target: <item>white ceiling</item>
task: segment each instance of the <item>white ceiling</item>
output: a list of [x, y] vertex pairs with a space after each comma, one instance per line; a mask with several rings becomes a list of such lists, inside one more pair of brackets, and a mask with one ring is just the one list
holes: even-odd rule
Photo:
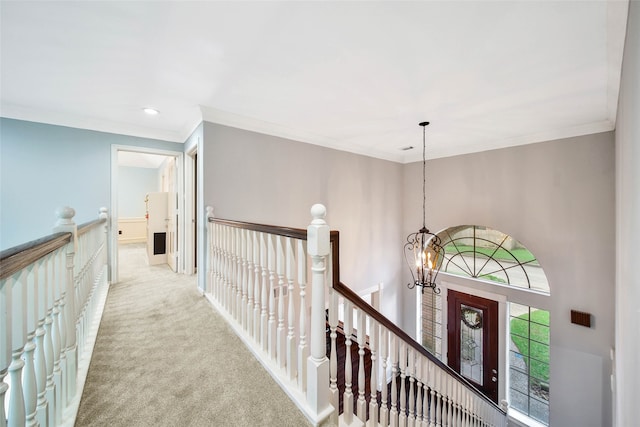
[[[447, 156], [614, 129], [628, 1], [514, 1], [260, 2], [52, 1], [1, 1], [1, 116], [183, 142], [202, 119], [400, 162], [421, 160], [422, 132], [417, 123], [428, 119], [428, 157]], [[145, 115], [141, 108], [149, 106], [161, 110], [158, 116]], [[414, 150], [400, 151], [405, 146], [416, 146]]]

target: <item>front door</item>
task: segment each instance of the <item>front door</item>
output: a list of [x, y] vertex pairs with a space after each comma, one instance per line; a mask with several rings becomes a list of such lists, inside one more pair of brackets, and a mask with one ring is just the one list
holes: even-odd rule
[[498, 302], [455, 291], [448, 290], [448, 364], [493, 401], [498, 403]]

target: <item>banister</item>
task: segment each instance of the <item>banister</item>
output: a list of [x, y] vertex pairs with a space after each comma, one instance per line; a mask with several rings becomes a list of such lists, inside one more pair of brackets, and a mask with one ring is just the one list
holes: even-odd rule
[[[339, 232], [334, 230], [330, 232], [330, 239], [332, 263], [332, 281], [334, 289], [360, 309], [414, 349], [464, 385], [477, 396], [499, 411], [506, 415], [506, 411], [480, 391], [464, 377], [436, 357], [417, 342], [413, 338], [365, 301], [347, 286], [340, 281], [339, 244]], [[301, 229], [245, 222], [208, 217], [209, 222], [266, 233], [304, 240], [307, 240], [307, 229]]]
[[[295, 228], [261, 224], [208, 217], [208, 222], [239, 228], [287, 237], [307, 241], [307, 230]], [[332, 269], [333, 275], [332, 280], [334, 285], [338, 283], [340, 279], [339, 254], [339, 232], [333, 229], [330, 233], [330, 241], [332, 257]]]
[[106, 222], [107, 220], [103, 218], [97, 218], [99, 219], [92, 220], [82, 224], [78, 226], [77, 231], [78, 229], [78, 234], [79, 236], [84, 234], [97, 226]]
[[0, 280], [9, 277], [15, 273], [28, 266], [44, 256], [58, 249], [71, 241], [72, 234], [68, 232], [56, 233], [4, 250], [0, 252]]

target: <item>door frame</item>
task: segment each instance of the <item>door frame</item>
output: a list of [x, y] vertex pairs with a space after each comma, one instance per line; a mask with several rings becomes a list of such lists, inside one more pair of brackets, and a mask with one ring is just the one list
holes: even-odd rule
[[[499, 400], [499, 388], [498, 379], [503, 373], [498, 361], [499, 343], [500, 339], [498, 329], [499, 305], [497, 301], [458, 291], [448, 288], [447, 293], [448, 319], [447, 326], [448, 344], [447, 353], [448, 365], [463, 376], [460, 357], [461, 349], [459, 306], [465, 304], [476, 309], [482, 310], [483, 314], [482, 321], [482, 356], [483, 367], [481, 384], [466, 376], [465, 377], [488, 397], [498, 404]], [[454, 308], [455, 312], [450, 309]]]
[[[448, 365], [447, 353], [448, 345], [448, 335], [447, 331], [448, 321], [448, 308], [447, 297], [449, 289], [468, 294], [475, 295], [487, 299], [493, 300], [498, 302], [498, 365], [499, 369], [498, 384], [498, 400], [499, 402], [507, 397], [508, 376], [506, 371], [508, 367], [507, 363], [509, 347], [507, 341], [507, 327], [508, 323], [507, 296], [478, 288], [478, 282], [476, 279], [452, 275], [441, 272], [438, 277], [438, 284], [441, 290], [440, 297], [443, 298], [441, 306], [442, 324], [443, 329], [441, 337], [442, 357], [442, 361]], [[420, 314], [418, 324], [417, 336], [421, 337], [421, 316]], [[422, 300], [418, 298], [419, 303]], [[420, 291], [416, 293], [419, 295]]]
[[111, 147], [111, 201], [110, 199], [111, 212], [109, 212], [109, 223], [110, 237], [109, 260], [111, 267], [109, 277], [110, 283], [117, 283], [119, 279], [118, 264], [118, 192], [119, 188], [118, 171], [119, 167], [118, 162], [118, 152], [122, 151], [162, 155], [176, 158], [176, 187], [178, 194], [178, 208], [179, 218], [177, 226], [179, 238], [177, 256], [178, 254], [177, 272], [181, 274], [184, 270], [184, 262], [181, 252], [184, 252], [184, 234], [185, 229], [184, 222], [184, 156], [183, 152], [167, 150], [136, 146], [112, 144]]

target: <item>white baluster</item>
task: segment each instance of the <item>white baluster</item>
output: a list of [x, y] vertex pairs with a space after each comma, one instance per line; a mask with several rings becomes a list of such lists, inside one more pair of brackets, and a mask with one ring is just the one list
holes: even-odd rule
[[215, 250], [215, 256], [214, 267], [215, 265], [214, 298], [216, 303], [222, 306], [222, 301], [223, 271], [223, 264], [222, 241], [222, 226], [219, 224], [213, 224], [213, 235]]
[[257, 343], [261, 343], [260, 326], [260, 311], [261, 289], [260, 285], [261, 283], [261, 267], [259, 237], [258, 232], [253, 232], [253, 250], [254, 272], [254, 303], [253, 318], [254, 322], [253, 327], [254, 339]]
[[343, 394], [343, 412], [344, 422], [348, 425], [352, 424], [354, 406], [352, 388], [352, 371], [351, 348], [352, 342], [351, 338], [352, 334], [352, 319], [353, 315], [351, 302], [345, 299], [344, 302], [344, 318], [343, 323], [345, 338], [345, 390]]
[[436, 427], [436, 415], [437, 397], [434, 389], [435, 385], [435, 374], [432, 362], [428, 361], [428, 383], [430, 395], [429, 416], [429, 427]]
[[62, 370], [62, 356], [61, 351], [62, 347], [61, 326], [61, 286], [64, 280], [64, 258], [56, 258], [53, 269], [54, 278], [53, 281], [55, 302], [54, 303], [52, 313], [52, 322], [51, 326], [52, 332], [53, 362], [53, 376], [55, 396], [54, 398], [55, 404], [54, 414], [55, 418], [55, 424], [61, 423], [62, 417], [62, 411], [64, 407], [63, 397]]
[[358, 377], [358, 397], [356, 405], [356, 412], [358, 417], [363, 423], [366, 422], [365, 376], [364, 358], [365, 352], [365, 341], [366, 337], [365, 318], [365, 314], [361, 309], [357, 308], [357, 339], [359, 348], [358, 351], [359, 358]]
[[260, 342], [263, 350], [268, 352], [268, 339], [267, 335], [268, 327], [268, 301], [269, 287], [267, 275], [267, 259], [268, 253], [265, 233], [260, 233], [260, 244], [261, 274], [261, 337]]
[[284, 317], [285, 311], [284, 307], [285, 301], [285, 295], [286, 291], [284, 278], [285, 262], [284, 249], [281, 236], [275, 236], [276, 242], [276, 270], [278, 278], [278, 319], [276, 335], [276, 344], [277, 364], [281, 369], [285, 369], [286, 353], [286, 335]]
[[407, 366], [407, 346], [405, 342], [401, 340], [400, 345], [399, 359], [400, 379], [400, 398], [399, 421], [399, 427], [407, 427], [407, 421], [406, 388]]
[[398, 415], [399, 415], [397, 402], [398, 394], [397, 377], [399, 372], [398, 353], [398, 340], [395, 334], [391, 333], [390, 358], [392, 369], [391, 403], [390, 416], [390, 425], [393, 427], [398, 427]]
[[297, 355], [295, 335], [295, 308], [294, 287], [295, 267], [296, 261], [294, 251], [294, 239], [290, 238], [286, 238], [286, 274], [288, 282], [288, 330], [286, 348], [287, 346], [287, 376], [291, 382], [295, 379], [297, 372]]
[[329, 364], [326, 354], [326, 313], [325, 298], [326, 276], [326, 260], [330, 251], [329, 228], [325, 221], [326, 210], [324, 206], [317, 204], [311, 208], [312, 221], [307, 230], [307, 248], [312, 261], [312, 289], [310, 338], [311, 342], [310, 355], [308, 359], [307, 402], [312, 411], [316, 414], [324, 413], [330, 409], [328, 388], [329, 382]]
[[422, 398], [418, 401], [420, 394], [416, 397], [416, 403], [420, 408], [420, 417], [417, 419], [421, 422], [415, 423], [421, 427], [429, 427], [429, 407], [428, 409], [429, 397], [428, 399], [429, 392], [427, 389], [427, 384], [425, 380], [426, 375], [425, 372], [425, 366], [424, 357], [419, 355], [417, 361], [418, 383], [418, 390], [421, 394]]
[[436, 393], [435, 406], [435, 426], [442, 426], [444, 411], [442, 396], [441, 392], [442, 388], [442, 383], [441, 378], [442, 372], [440, 368], [434, 366], [434, 374], [435, 372], [434, 381]]
[[56, 391], [54, 379], [54, 364], [53, 325], [53, 311], [55, 304], [55, 273], [56, 254], [53, 257], [48, 259], [45, 264], [46, 274], [46, 314], [44, 326], [45, 330], [44, 343], [44, 347], [46, 371], [46, 389], [45, 396], [48, 404], [47, 411], [47, 418], [50, 425], [53, 425], [56, 418]]
[[237, 304], [238, 287], [239, 283], [238, 278], [238, 240], [236, 235], [238, 230], [235, 228], [230, 227], [229, 231], [230, 245], [230, 255], [231, 269], [230, 282], [231, 284], [229, 298], [229, 310], [232, 317], [238, 322], [238, 315], [237, 311], [238, 303]]
[[268, 324], [268, 347], [269, 355], [272, 360], [276, 360], [276, 339], [277, 327], [275, 313], [276, 308], [275, 299], [276, 276], [275, 272], [276, 262], [276, 258], [274, 242], [275, 236], [269, 233], [267, 236], [268, 259], [269, 279], [269, 296], [268, 303], [269, 301]]
[[447, 417], [446, 419], [449, 426], [453, 425], [453, 410], [451, 397], [452, 393], [452, 378], [448, 375], [444, 376], [445, 380], [446, 399]]
[[245, 238], [246, 240], [247, 272], [246, 270], [247, 278], [247, 291], [246, 314], [246, 330], [249, 336], [254, 337], [254, 318], [253, 314], [254, 304], [254, 271], [255, 267], [254, 260], [254, 250], [253, 246], [254, 236], [254, 231], [247, 230]]
[[373, 427], [378, 427], [378, 413], [377, 390], [377, 382], [379, 377], [377, 356], [378, 348], [378, 324], [373, 318], [369, 317], [369, 342], [371, 354], [370, 392], [369, 413], [369, 417], [368, 426]]
[[408, 406], [409, 410], [408, 417], [408, 427], [415, 427], [416, 416], [415, 403], [416, 396], [415, 385], [415, 354], [413, 348], [408, 348], [408, 359], [407, 374], [409, 377], [409, 399]]
[[205, 288], [204, 292], [214, 296], [215, 294], [213, 290], [215, 281], [215, 264], [214, 225], [209, 219], [214, 218], [214, 209], [210, 206], [206, 206], [206, 212], [205, 216], [207, 236], [206, 244], [208, 249], [207, 252], [207, 274]]
[[245, 332], [249, 332], [247, 313], [248, 289], [249, 284], [248, 265], [248, 254], [247, 256], [248, 243], [247, 243], [249, 232], [248, 230], [241, 229], [240, 232], [241, 258], [242, 266], [241, 264], [242, 292], [240, 306], [241, 324]]
[[389, 351], [389, 335], [387, 329], [380, 325], [380, 349], [382, 365], [382, 378], [383, 378], [381, 390], [380, 419], [380, 423], [383, 427], [387, 427], [389, 424], [388, 390], [387, 375], [387, 371]]
[[11, 427], [26, 426], [26, 418], [25, 405], [22, 382], [22, 370], [25, 364], [21, 359], [25, 343], [27, 339], [27, 330], [26, 318], [27, 314], [26, 301], [26, 290], [25, 275], [24, 270], [7, 281], [4, 286], [12, 286], [10, 302], [11, 304], [11, 323], [12, 329], [11, 333], [12, 353], [12, 361], [8, 368], [11, 385], [9, 392], [8, 425]]
[[307, 377], [307, 359], [309, 355], [308, 345], [306, 340], [307, 332], [307, 314], [306, 291], [307, 260], [306, 245], [304, 241], [297, 240], [298, 282], [300, 290], [300, 309], [299, 332], [300, 338], [298, 348], [298, 387], [304, 392], [306, 391]]
[[25, 318], [26, 322], [27, 338], [24, 348], [22, 359], [24, 363], [22, 378], [26, 419], [26, 425], [31, 426], [36, 425], [37, 393], [37, 387], [34, 360], [34, 352], [36, 348], [35, 341], [35, 330], [37, 326], [37, 292], [38, 270], [33, 265], [24, 270], [25, 280], [24, 285], [26, 292], [25, 297], [26, 309]]
[[243, 291], [245, 294], [246, 299], [246, 291], [243, 289], [245, 285], [244, 283], [243, 264], [243, 247], [244, 243], [243, 234], [243, 230], [237, 228], [234, 234], [234, 239], [236, 242], [236, 290], [234, 304], [235, 317], [238, 323], [243, 326], [245, 321], [243, 318], [242, 305]]
[[12, 313], [11, 295], [12, 287], [10, 281], [12, 279], [2, 279], [0, 282], [0, 427], [6, 427], [5, 399], [6, 399], [8, 387], [4, 380], [8, 372], [8, 368], [11, 362], [12, 350], [11, 335], [12, 321], [11, 323]]
[[330, 342], [330, 385], [329, 389], [330, 397], [330, 402], [334, 409], [331, 416], [331, 421], [332, 425], [338, 425], [339, 407], [339, 390], [337, 386], [337, 334], [339, 295], [333, 288], [329, 288], [329, 295], [330, 301], [329, 314]]
[[3, 381], [7, 373], [7, 370], [0, 370], [0, 427], [7, 427], [7, 419], [5, 411], [5, 399], [6, 393], [8, 389], [8, 385]]

